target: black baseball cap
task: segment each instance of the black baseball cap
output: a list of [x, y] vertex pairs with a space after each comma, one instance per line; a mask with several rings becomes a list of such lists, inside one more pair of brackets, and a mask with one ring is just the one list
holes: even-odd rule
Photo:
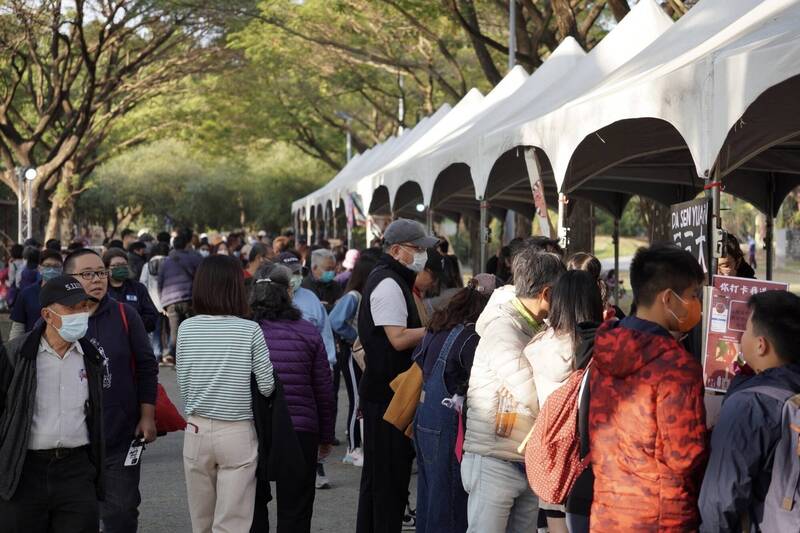
[[39, 297], [39, 302], [42, 308], [44, 308], [55, 303], [61, 304], [67, 306], [73, 306], [83, 301], [89, 300], [96, 303], [98, 300], [88, 295], [78, 280], [74, 277], [65, 275], [54, 278], [47, 282], [41, 289]]
[[289, 268], [293, 274], [302, 271], [302, 264], [300, 260], [296, 255], [291, 252], [283, 252], [277, 257], [277, 262]]

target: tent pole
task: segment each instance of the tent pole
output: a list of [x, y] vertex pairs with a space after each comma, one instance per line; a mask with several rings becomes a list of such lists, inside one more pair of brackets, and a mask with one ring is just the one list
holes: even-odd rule
[[480, 266], [479, 271], [482, 271], [485, 267], [487, 260], [488, 229], [488, 210], [489, 204], [484, 199], [480, 199]]
[[428, 234], [433, 234], [434, 216], [434, 212], [433, 207], [429, 206], [426, 213], [426, 225]]
[[566, 249], [568, 245], [568, 230], [565, 226], [566, 220], [566, 205], [568, 201], [567, 195], [559, 192], [558, 213], [558, 221], [557, 236], [560, 241], [562, 248]]
[[774, 211], [775, 191], [775, 173], [770, 172], [769, 186], [768, 207], [766, 217], [766, 236], [765, 240], [766, 252], [766, 279], [771, 281], [773, 279], [774, 261], [774, 220], [773, 215]]
[[711, 226], [712, 236], [712, 250], [709, 275], [709, 285], [718, 269], [718, 265], [719, 259], [716, 255], [717, 236], [722, 228], [721, 213], [721, 197], [720, 174], [720, 166], [718, 162], [714, 169], [713, 182], [711, 187], [712, 207], [712, 222]]
[[614, 287], [614, 301], [618, 308], [620, 304], [619, 299], [620, 278], [619, 265], [619, 256], [620, 244], [619, 240], [620, 236], [620, 219], [615, 217], [614, 222], [613, 234], [614, 256], [614, 262], [615, 276], [617, 281]]

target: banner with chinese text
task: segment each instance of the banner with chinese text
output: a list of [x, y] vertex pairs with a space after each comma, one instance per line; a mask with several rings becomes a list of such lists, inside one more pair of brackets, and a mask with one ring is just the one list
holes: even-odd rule
[[740, 340], [750, 314], [747, 303], [751, 295], [770, 290], [788, 290], [788, 284], [783, 283], [722, 276], [714, 276], [707, 319], [704, 368], [705, 389], [725, 393], [733, 376], [733, 365], [740, 353]]

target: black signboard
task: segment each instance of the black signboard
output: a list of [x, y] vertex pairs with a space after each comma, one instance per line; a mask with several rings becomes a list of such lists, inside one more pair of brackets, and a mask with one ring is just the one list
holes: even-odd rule
[[673, 242], [680, 247], [688, 251], [697, 258], [705, 273], [708, 272], [710, 260], [709, 223], [710, 199], [702, 198], [691, 201], [677, 204], [671, 206], [671, 234]]

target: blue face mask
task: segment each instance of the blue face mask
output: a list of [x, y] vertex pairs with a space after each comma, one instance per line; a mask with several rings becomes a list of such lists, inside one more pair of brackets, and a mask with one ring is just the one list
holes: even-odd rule
[[[58, 330], [59, 336], [65, 341], [74, 343], [85, 336], [88, 330], [89, 312], [82, 312], [69, 315], [57, 315], [61, 318], [62, 326]], [[58, 314], [53, 311], [53, 314]]]
[[320, 281], [324, 283], [329, 283], [335, 280], [335, 275], [336, 275], [334, 271], [326, 271], [322, 273], [320, 280]]
[[42, 279], [46, 282], [60, 276], [63, 272], [63, 268], [59, 266], [49, 266], [47, 267], [42, 267], [41, 270]]

